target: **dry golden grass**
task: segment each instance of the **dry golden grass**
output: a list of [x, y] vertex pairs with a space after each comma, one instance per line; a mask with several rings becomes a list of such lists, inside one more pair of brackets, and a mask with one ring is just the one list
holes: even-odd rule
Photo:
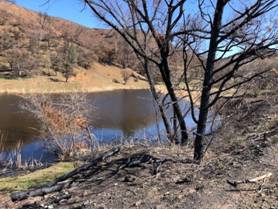
[[[146, 81], [140, 80], [136, 81], [131, 77], [126, 84], [122, 84], [123, 79], [122, 74], [123, 71], [133, 71], [129, 69], [123, 69], [112, 66], [98, 64], [94, 64], [90, 70], [76, 69], [77, 76], [70, 78], [68, 82], [66, 83], [62, 75], [55, 76], [54, 78], [60, 82], [54, 82], [50, 80], [50, 77], [42, 76], [38, 76], [30, 78], [20, 79], [0, 79], [0, 93], [18, 94], [31, 93], [60, 93], [83, 92], [92, 92], [107, 91], [121, 89], [147, 89], [148, 85]], [[119, 83], [113, 82], [114, 78], [121, 82]]]

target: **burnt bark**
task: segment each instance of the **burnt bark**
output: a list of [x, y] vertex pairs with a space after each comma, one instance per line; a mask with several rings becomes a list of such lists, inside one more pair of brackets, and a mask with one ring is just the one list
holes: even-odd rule
[[216, 55], [218, 43], [217, 41], [219, 36], [222, 18], [225, 5], [228, 2], [225, 0], [218, 0], [215, 11], [213, 23], [212, 27], [210, 40], [209, 49], [206, 65], [203, 84], [202, 93], [200, 104], [200, 110], [198, 122], [197, 127], [197, 131], [194, 144], [194, 160], [199, 161], [203, 158], [204, 147], [203, 143], [204, 135], [205, 134], [208, 117], [210, 98], [211, 84], [213, 76], [213, 72]]
[[[164, 82], [168, 92], [171, 99], [172, 105], [174, 112], [179, 124], [180, 128], [180, 136], [181, 134], [180, 143], [181, 145], [185, 145], [188, 141], [188, 137], [186, 124], [180, 106], [178, 102], [178, 98], [177, 97], [171, 81], [169, 65], [167, 59], [163, 59], [163, 60], [159, 68]], [[179, 141], [178, 139], [174, 139], [175, 142]]]
[[172, 131], [170, 124], [163, 107], [161, 103], [159, 101], [159, 97], [156, 91], [154, 82], [150, 74], [149, 69], [148, 60], [146, 59], [144, 59], [144, 63], [143, 64], [144, 68], [147, 78], [150, 88], [152, 95], [155, 101], [158, 106], [166, 131], [166, 133], [169, 139], [172, 141], [173, 132]]

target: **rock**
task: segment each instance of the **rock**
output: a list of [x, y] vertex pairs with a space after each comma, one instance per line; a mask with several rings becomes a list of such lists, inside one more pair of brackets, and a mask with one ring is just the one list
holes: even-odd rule
[[88, 200], [84, 202], [84, 205], [87, 206], [91, 205], [93, 203], [89, 200]]
[[202, 191], [204, 189], [204, 185], [202, 184], [198, 184], [195, 186], [195, 190], [198, 191]]
[[178, 178], [175, 182], [175, 184], [189, 184], [193, 182], [193, 177], [191, 176], [187, 176], [183, 178]]
[[142, 204], [142, 201], [140, 200], [136, 202], [135, 205], [136, 206], [138, 207], [139, 206]]
[[120, 84], [121, 82], [117, 79], [112, 79], [112, 82]]
[[97, 209], [106, 209], [106, 207], [104, 206], [98, 206]]
[[125, 176], [122, 181], [125, 182], [134, 182], [135, 181], [135, 177], [129, 176]]

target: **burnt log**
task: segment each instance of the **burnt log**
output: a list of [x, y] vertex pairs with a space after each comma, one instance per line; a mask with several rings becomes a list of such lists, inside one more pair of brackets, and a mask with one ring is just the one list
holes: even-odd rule
[[45, 187], [37, 189], [36, 189], [32, 191], [15, 192], [11, 193], [11, 197], [10, 195], [12, 201], [20, 201], [29, 198], [29, 197], [42, 196], [49, 193], [57, 192], [62, 190], [64, 185], [60, 184], [62, 185], [57, 185], [50, 187]]
[[69, 173], [57, 178], [54, 182], [53, 182], [48, 186], [52, 186], [58, 183], [66, 180], [84, 171], [88, 170], [93, 167], [97, 165], [100, 162], [110, 157], [111, 157], [116, 154], [120, 151], [120, 150], [119, 146], [108, 151], [98, 155], [89, 163], [82, 166], [70, 172]]
[[105, 152], [100, 154], [93, 158], [90, 163], [84, 165], [70, 172], [69, 173], [57, 178], [56, 180], [49, 184], [36, 189], [25, 191], [12, 192], [10, 196], [12, 201], [20, 201], [26, 199], [30, 197], [42, 196], [50, 193], [57, 192], [61, 191], [64, 188], [70, 185], [72, 182], [71, 178], [79, 174], [91, 169], [93, 167], [94, 167], [100, 162], [118, 153], [119, 153], [120, 149], [121, 148], [117, 147]]

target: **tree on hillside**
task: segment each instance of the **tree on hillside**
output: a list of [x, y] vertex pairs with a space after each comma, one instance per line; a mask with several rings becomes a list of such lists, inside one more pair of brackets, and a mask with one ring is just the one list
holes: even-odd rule
[[[265, 72], [246, 72], [242, 74], [238, 73], [242, 66], [260, 57], [273, 53], [272, 47], [277, 45], [277, 28], [264, 18], [272, 12], [277, 15], [274, 11], [277, 7], [277, 2], [273, 0], [257, 0], [245, 2], [240, 1], [220, 0], [214, 2], [207, 0], [197, 0], [197, 13], [192, 10], [187, 12], [189, 6], [186, 0], [149, 1], [143, 0], [136, 1], [130, 0], [106, 0], [83, 0], [97, 17], [118, 32], [134, 51], [143, 65], [155, 96], [156, 91], [149, 73], [150, 63], [158, 69], [170, 97], [174, 112], [174, 122], [177, 117], [181, 137], [179, 142], [186, 143], [188, 136], [184, 117], [185, 111], [181, 110], [171, 75], [172, 68], [169, 64], [173, 54], [178, 51], [182, 51], [184, 61], [180, 63], [183, 70], [182, 78], [186, 86], [185, 90], [190, 96], [192, 115], [197, 127], [194, 149], [194, 159], [200, 161], [204, 152], [204, 139], [206, 132], [209, 110], [220, 100], [223, 93], [231, 89], [235, 89], [245, 83]], [[198, 59], [198, 69], [202, 77], [200, 107], [200, 114], [196, 116], [193, 110], [194, 101], [189, 84], [188, 75], [190, 64], [194, 59]], [[230, 58], [224, 59], [230, 53], [234, 53]], [[173, 131], [169, 127], [168, 132]]]
[[38, 40], [40, 45], [41, 40], [42, 41], [46, 41], [49, 48], [50, 43], [50, 39], [51, 33], [52, 32], [50, 28], [51, 22], [52, 21], [50, 16], [46, 13], [45, 12], [41, 12], [39, 13], [38, 14], [38, 22], [40, 26], [39, 35]]
[[79, 48], [78, 46], [77, 51], [78, 56], [77, 65], [83, 68], [88, 69], [91, 67], [91, 63], [95, 60], [97, 60], [96, 55], [91, 50], [87, 50], [80, 47]]
[[0, 55], [4, 57], [7, 62], [8, 65], [7, 70], [9, 70], [11, 74], [12, 75], [18, 77], [23, 77], [31, 73], [32, 70], [34, 69], [38, 66], [38, 62], [30, 52], [28, 47], [26, 47], [23, 41], [25, 38], [24, 34], [23, 34], [19, 28], [15, 27], [16, 28], [9, 28], [5, 30], [0, 31]]
[[4, 55], [4, 52], [12, 47], [14, 43], [13, 34], [9, 32], [5, 31], [0, 31], [0, 55]]
[[79, 55], [77, 49], [75, 45], [68, 42], [65, 42], [63, 47], [56, 51], [56, 53], [52, 54], [51, 58], [52, 68], [56, 71], [62, 73], [66, 80], [67, 83], [68, 81], [68, 79], [72, 76], [74, 75], [73, 70], [74, 67], [77, 66], [78, 62], [78, 59]]
[[124, 68], [128, 67], [129, 63], [132, 53], [130, 48], [126, 41], [120, 36], [121, 35], [116, 34], [115, 43], [115, 49], [116, 59], [119, 64]]
[[77, 65], [78, 59], [78, 53], [76, 48], [77, 47], [72, 44], [68, 44], [66, 48], [64, 60], [64, 67], [63, 74], [67, 82], [70, 77], [74, 75], [73, 71], [73, 67]]
[[17, 47], [7, 50], [5, 55], [11, 71], [12, 71], [13, 75], [17, 77], [24, 77], [31, 73], [31, 71], [37, 67], [37, 62], [31, 54], [31, 53], [24, 49], [16, 48]]

